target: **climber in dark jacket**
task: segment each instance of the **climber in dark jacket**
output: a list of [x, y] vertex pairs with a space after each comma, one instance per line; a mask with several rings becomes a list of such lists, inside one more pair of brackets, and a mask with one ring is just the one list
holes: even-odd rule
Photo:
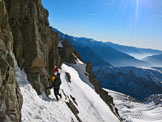
[[61, 82], [60, 75], [61, 74], [57, 72], [59, 71], [55, 71], [53, 76], [51, 77], [52, 85], [52, 86], [46, 88], [49, 89], [54, 88], [54, 93], [57, 100], [59, 100], [58, 97], [59, 94], [60, 98], [63, 96], [59, 93]]
[[55, 81], [53, 83], [54, 89], [54, 93], [57, 100], [58, 100], [58, 96], [56, 95], [59, 95], [61, 99], [61, 97], [62, 97], [60, 93], [59, 92], [61, 83], [60, 74], [61, 73], [57, 73], [57, 75]]

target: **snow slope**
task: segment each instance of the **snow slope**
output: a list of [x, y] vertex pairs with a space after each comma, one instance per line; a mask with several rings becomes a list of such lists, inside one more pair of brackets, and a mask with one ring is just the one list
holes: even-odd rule
[[[81, 80], [77, 71], [73, 68], [67, 65], [63, 64], [62, 66], [61, 79], [62, 81], [61, 90], [60, 90], [63, 97], [60, 101], [56, 101], [52, 89], [51, 92], [52, 94], [48, 97], [43, 93], [39, 97], [36, 93], [36, 92], [29, 83], [27, 79], [26, 74], [17, 67], [16, 76], [19, 83], [20, 87], [23, 97], [22, 118], [22, 122], [77, 122], [78, 120], [74, 114], [71, 111], [67, 105], [66, 102], [72, 101], [72, 102], [78, 110], [79, 112], [77, 116], [79, 117], [82, 122], [119, 122], [119, 121], [116, 116], [112, 113], [110, 109], [99, 96], [88, 84]], [[65, 71], [69, 73], [71, 77], [71, 83], [67, 81], [66, 75]]]
[[157, 103], [153, 101], [156, 99], [156, 101], [159, 97], [153, 98], [153, 96], [149, 96], [152, 98], [150, 99], [149, 97], [147, 102], [146, 100], [145, 103], [141, 103], [136, 101], [132, 98], [127, 95], [116, 92], [111, 90], [107, 90], [111, 96], [112, 96], [116, 107], [118, 108], [120, 116], [124, 119], [124, 122], [162, 122], [162, 115], [161, 117], [162, 111], [162, 103], [157, 104]]

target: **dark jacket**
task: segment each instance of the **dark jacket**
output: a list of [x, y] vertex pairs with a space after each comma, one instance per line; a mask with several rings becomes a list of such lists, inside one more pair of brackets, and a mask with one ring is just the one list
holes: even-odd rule
[[58, 88], [58, 90], [61, 84], [60, 73], [58, 73], [56, 78], [52, 83], [54, 88]]
[[54, 87], [54, 89], [59, 89], [61, 84], [60, 73], [58, 73], [56, 78], [53, 82], [52, 80], [52, 85], [48, 87], [45, 88], [50, 89]]

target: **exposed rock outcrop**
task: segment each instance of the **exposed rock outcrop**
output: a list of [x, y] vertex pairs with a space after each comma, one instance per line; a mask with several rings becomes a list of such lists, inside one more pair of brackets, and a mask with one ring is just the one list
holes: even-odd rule
[[60, 39], [60, 43], [62, 44], [62, 47], [59, 48], [59, 53], [63, 62], [66, 62], [70, 64], [76, 64], [77, 58], [80, 60], [81, 60], [81, 58], [77, 51], [74, 49], [72, 45], [68, 40], [64, 39]]
[[92, 71], [92, 64], [89, 62], [88, 62], [86, 67], [86, 71], [89, 75], [89, 80], [93, 85], [95, 89], [96, 93], [98, 93], [105, 103], [109, 106], [111, 110], [118, 118], [118, 119], [122, 121], [118, 113], [117, 107], [116, 109], [115, 106], [113, 102], [113, 98], [107, 94], [109, 93], [107, 92], [106, 91], [102, 89], [101, 85], [97, 79], [95, 75]]
[[14, 41], [14, 52], [20, 68], [24, 69], [27, 74], [29, 82], [30, 80], [32, 85], [36, 90], [39, 95], [42, 91], [43, 91], [45, 86], [47, 86], [48, 82], [48, 76], [52, 74], [54, 66], [56, 65], [60, 66], [61, 62], [60, 57], [58, 53], [58, 48], [59, 36], [57, 33], [53, 32], [49, 26], [48, 17], [48, 10], [44, 9], [41, 3], [41, 0], [6, 0], [7, 11], [9, 16], [9, 22], [13, 33]]
[[21, 116], [22, 98], [18, 84], [16, 80], [15, 73], [15, 67], [13, 55], [12, 51], [13, 47], [13, 39], [12, 34], [8, 21], [8, 17], [5, 5], [3, 0], [0, 0], [0, 122], [20, 122]]
[[69, 108], [73, 113], [79, 122], [83, 122], [82, 121], [79, 117], [78, 115], [79, 111], [78, 110], [75, 106], [71, 100], [68, 101], [70, 102], [66, 102], [66, 103]]

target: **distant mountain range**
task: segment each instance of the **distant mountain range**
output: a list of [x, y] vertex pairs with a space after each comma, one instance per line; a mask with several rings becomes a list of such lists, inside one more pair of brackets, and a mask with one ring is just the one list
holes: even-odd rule
[[[139, 100], [143, 100], [144, 99], [150, 95], [158, 93], [162, 93], [162, 69], [158, 67], [156, 67], [158, 65], [153, 65], [153, 61], [155, 63], [160, 63], [161, 59], [161, 55], [158, 55], [162, 52], [159, 50], [148, 49], [125, 46], [111, 43], [112, 42], [102, 42], [87, 38], [81, 37], [75, 37], [64, 34], [56, 29], [52, 29], [55, 31], [59, 33], [61, 39], [65, 39], [69, 40], [77, 51], [78, 51], [82, 58], [85, 62], [90, 61], [93, 65], [94, 66], [93, 71], [96, 75], [100, 82], [103, 88], [107, 88], [113, 90], [129, 95]], [[146, 67], [144, 66], [149, 67], [156, 66], [154, 67], [156, 68], [150, 69], [138, 68], [135, 66]], [[143, 59], [145, 55], [146, 56], [145, 60], [141, 60], [139, 60], [133, 57], [134, 56], [139, 56]], [[114, 67], [114, 66], [118, 66], [119, 67]], [[151, 57], [146, 57], [149, 56]]]
[[78, 51], [82, 58], [85, 62], [89, 61], [94, 65], [92, 66], [101, 65], [111, 65], [120, 67], [127, 66], [142, 66], [151, 67], [151, 64], [145, 61], [136, 59], [132, 56], [128, 55], [130, 53], [141, 54], [139, 53], [149, 54], [147, 53], [154, 54], [158, 54], [162, 51], [157, 50], [147, 49], [132, 47], [115, 44], [114, 44], [110, 42], [103, 42], [94, 40], [89, 38], [81, 37], [76, 37], [70, 36], [61, 32], [56, 29], [53, 28], [54, 31], [59, 33], [61, 39], [65, 39], [69, 40], [77, 51]]
[[86, 62], [90, 61], [93, 65], [94, 66], [98, 66], [98, 65], [102, 66], [103, 65], [109, 66], [112, 64], [110, 64], [106, 61], [102, 60], [102, 58], [99, 58], [99, 56], [93, 52], [93, 51], [90, 47], [86, 46], [83, 46], [75, 45], [75, 49], [79, 52], [80, 56], [83, 57], [84, 62]]
[[158, 70], [151, 68], [147, 69], [145, 68], [127, 67], [108, 67], [104, 66], [102, 67], [96, 67], [95, 66], [94, 71], [96, 75], [103, 87], [109, 89], [114, 90], [119, 92], [124, 93], [133, 97], [139, 100], [142, 100], [149, 96], [153, 94], [162, 94], [162, 72]]
[[135, 57], [136, 58], [140, 58], [141, 60], [143, 56], [144, 57], [157, 54], [161, 54], [162, 52], [162, 51], [158, 50], [152, 49], [139, 48], [130, 46], [126, 46], [112, 43], [113, 42], [106, 42], [105, 44], [111, 47], [120, 51], [128, 54]]
[[148, 62], [154, 66], [156, 67], [160, 67], [161, 66], [162, 68], [162, 53], [158, 55], [149, 56], [144, 59], [144, 60]]
[[153, 67], [153, 68], [158, 70], [162, 72], [162, 67]]

